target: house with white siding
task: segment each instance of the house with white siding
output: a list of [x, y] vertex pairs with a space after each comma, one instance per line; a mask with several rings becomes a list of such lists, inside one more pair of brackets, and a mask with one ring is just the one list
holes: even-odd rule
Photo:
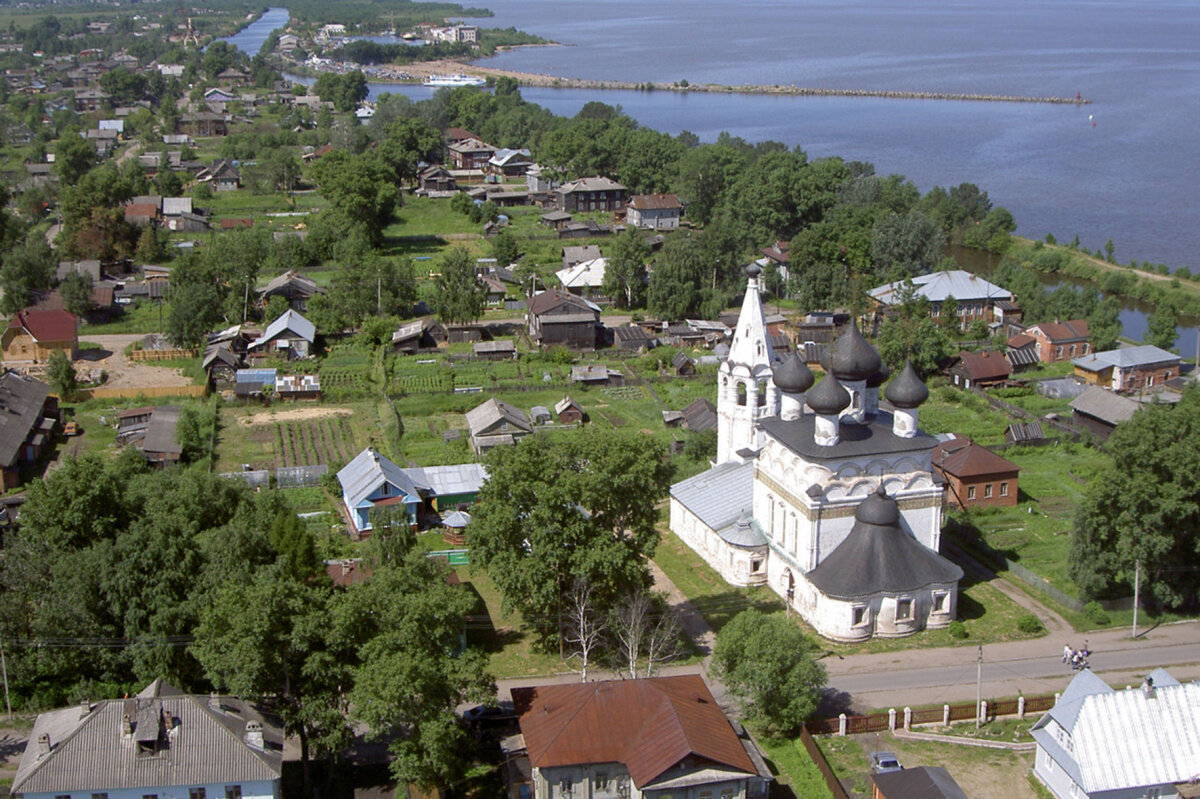
[[1200, 683], [1181, 683], [1163, 668], [1150, 673], [1140, 687], [1115, 690], [1088, 669], [1076, 676], [1054, 705], [1031, 729], [1037, 745], [1034, 774], [1059, 799], [1168, 799], [1197, 796], [1197, 782], [1200, 777]]

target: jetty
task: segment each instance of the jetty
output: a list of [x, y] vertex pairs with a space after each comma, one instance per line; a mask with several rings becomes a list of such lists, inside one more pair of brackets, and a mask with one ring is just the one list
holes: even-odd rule
[[651, 81], [637, 82], [572, 78], [491, 68], [471, 63], [444, 61], [420, 62], [405, 65], [404, 70], [418, 81], [427, 74], [453, 72], [488, 78], [510, 77], [522, 86], [599, 90], [660, 91], [699, 93], [782, 95], [787, 96], [867, 98], [907, 100], [931, 100], [1020, 103], [1038, 103], [1068, 105], [1088, 105], [1092, 100], [1080, 96], [1074, 97], [1007, 95], [975, 93], [821, 88], [780, 84], [770, 85], [729, 85], [710, 83], [691, 83], [684, 80], [672, 83]]

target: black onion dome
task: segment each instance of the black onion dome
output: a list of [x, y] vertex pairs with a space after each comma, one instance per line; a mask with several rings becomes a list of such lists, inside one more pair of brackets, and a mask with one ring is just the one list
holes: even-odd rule
[[908, 361], [900, 374], [887, 385], [884, 393], [887, 400], [895, 407], [905, 409], [914, 409], [928, 399], [929, 393], [928, 389], [912, 367], [911, 361]]
[[883, 527], [897, 525], [900, 517], [898, 505], [894, 499], [888, 496], [881, 485], [878, 489], [860, 504], [855, 513], [855, 520]]
[[828, 373], [821, 382], [807, 394], [806, 399], [808, 406], [816, 413], [826, 415], [833, 415], [838, 414], [850, 405], [851, 399], [849, 392], [843, 387], [833, 373]]
[[880, 369], [866, 380], [866, 386], [869, 388], [877, 388], [884, 384], [890, 375], [890, 372], [886, 364], [881, 364]]
[[762, 267], [756, 262], [751, 262], [745, 266], [744, 270], [748, 277], [752, 278], [756, 278], [762, 273]]
[[793, 352], [789, 357], [785, 358], [782, 364], [774, 370], [773, 379], [776, 386], [782, 391], [789, 394], [803, 393], [813, 386], [815, 380], [814, 375], [797, 353]]
[[834, 343], [831, 359], [831, 367], [833, 372], [839, 379], [855, 381], [868, 379], [882, 367], [882, 362], [878, 352], [865, 338], [859, 330], [856, 322], [852, 322], [850, 328]]

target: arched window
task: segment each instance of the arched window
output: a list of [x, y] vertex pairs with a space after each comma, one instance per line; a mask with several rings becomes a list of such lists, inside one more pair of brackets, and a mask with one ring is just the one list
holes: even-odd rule
[[766, 381], [758, 381], [757, 388], [757, 405], [761, 407], [766, 405]]
[[744, 406], [747, 404], [747, 389], [744, 382], [739, 381], [737, 385], [737, 405]]

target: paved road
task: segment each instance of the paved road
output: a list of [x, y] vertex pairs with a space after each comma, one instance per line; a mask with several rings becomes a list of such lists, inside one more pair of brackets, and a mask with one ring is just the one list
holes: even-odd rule
[[[957, 701], [975, 700], [978, 647], [967, 646], [941, 649], [918, 649], [874, 655], [857, 655], [825, 660], [831, 689], [849, 695], [855, 710]], [[1147, 672], [1164, 666], [1180, 679], [1200, 678], [1200, 622], [1189, 622], [1158, 627], [1132, 641], [1128, 628], [1089, 633], [1089, 647], [1095, 652], [1090, 660], [1091, 668], [1112, 685], [1138, 684]], [[983, 646], [982, 686], [984, 698], [1060, 692], [1075, 674], [1061, 660], [1063, 644], [1083, 645], [1081, 636], [1072, 641], [1049, 637], [1040, 639]]]

